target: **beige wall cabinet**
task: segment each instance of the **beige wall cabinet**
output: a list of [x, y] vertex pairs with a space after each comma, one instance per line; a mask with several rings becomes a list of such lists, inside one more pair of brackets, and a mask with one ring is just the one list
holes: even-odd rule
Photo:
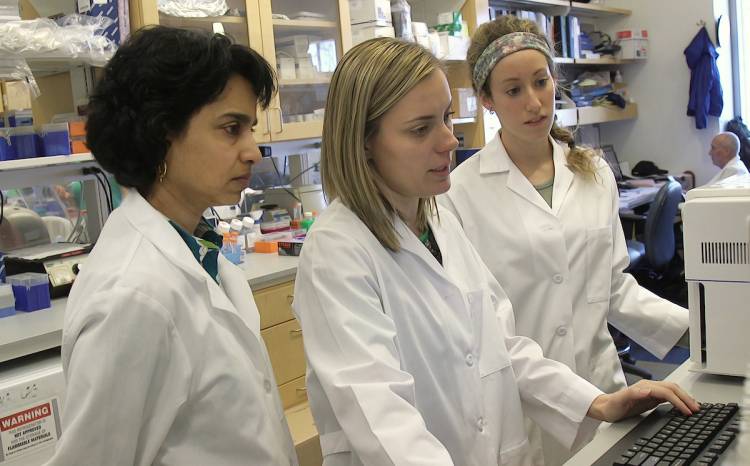
[[259, 123], [256, 132], [256, 140], [263, 143], [320, 137], [322, 133], [324, 106], [331, 75], [341, 57], [351, 46], [348, 0], [308, 0], [304, 2], [297, 0], [227, 0], [229, 11], [226, 16], [206, 18], [177, 18], [157, 12], [156, 0], [131, 0], [131, 22], [134, 28], [150, 24], [159, 24], [177, 27], [211, 30], [222, 30], [237, 42], [251, 47], [260, 52], [278, 72], [280, 89], [269, 108], [258, 115]]

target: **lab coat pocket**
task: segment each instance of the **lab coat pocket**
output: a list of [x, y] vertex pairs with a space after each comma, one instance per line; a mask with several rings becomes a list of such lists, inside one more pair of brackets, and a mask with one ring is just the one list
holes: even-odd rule
[[510, 359], [505, 346], [505, 338], [495, 311], [495, 302], [489, 291], [482, 290], [469, 293], [469, 301], [471, 308], [471, 314], [474, 321], [474, 331], [476, 335], [480, 335], [479, 344], [479, 366], [480, 376], [484, 378], [511, 365]]
[[609, 299], [611, 292], [612, 258], [612, 230], [611, 226], [600, 228], [586, 230], [586, 243], [585, 247], [586, 259], [586, 276], [582, 278], [586, 281], [587, 302], [591, 303], [605, 301]]

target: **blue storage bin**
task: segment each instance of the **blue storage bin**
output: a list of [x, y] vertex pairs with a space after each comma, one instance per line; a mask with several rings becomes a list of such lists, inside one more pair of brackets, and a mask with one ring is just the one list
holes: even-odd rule
[[8, 115], [9, 126], [12, 127], [33, 126], [33, 115], [31, 109], [25, 109], [23, 110], [14, 110], [9, 112]]
[[70, 155], [71, 151], [69, 131], [67, 123], [43, 124], [42, 135], [41, 137], [43, 148], [42, 154], [45, 156]]
[[33, 127], [23, 126], [25, 127], [16, 127], [11, 129], [11, 145], [14, 146], [15, 154], [17, 159], [32, 158], [37, 156], [40, 152], [41, 141], [39, 137], [36, 133]]
[[16, 159], [15, 148], [10, 142], [10, 129], [0, 129], [0, 161], [11, 160]]
[[11, 285], [4, 284], [0, 284], [0, 318], [14, 315], [16, 313], [15, 306], [15, 301], [13, 291]]
[[49, 287], [49, 280], [47, 274], [41, 273], [28, 272], [7, 277], [7, 282], [12, 285], [15, 302], [15, 310], [20, 311], [29, 312], [47, 308], [51, 306], [50, 292]]

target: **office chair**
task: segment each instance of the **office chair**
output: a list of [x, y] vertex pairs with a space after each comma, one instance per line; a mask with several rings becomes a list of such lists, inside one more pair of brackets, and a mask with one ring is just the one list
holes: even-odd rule
[[664, 271], [675, 256], [676, 242], [674, 227], [674, 221], [677, 215], [679, 203], [683, 201], [682, 186], [671, 177], [659, 190], [645, 215], [623, 215], [623, 218], [634, 220], [645, 220], [644, 232], [642, 241], [631, 239], [626, 241], [630, 260], [630, 264], [626, 271], [630, 271], [647, 268], [657, 273]]
[[[645, 215], [623, 215], [624, 218], [645, 222], [643, 241], [632, 239], [626, 241], [630, 263], [625, 272], [645, 270], [651, 274], [660, 274], [665, 271], [674, 258], [676, 249], [676, 241], [674, 229], [674, 220], [678, 212], [678, 204], [683, 201], [682, 186], [670, 176], [668, 181], [660, 188]], [[609, 331], [613, 338], [624, 372], [648, 379], [654, 378], [651, 373], [634, 365], [635, 361], [630, 354], [630, 340], [618, 330], [609, 325]]]

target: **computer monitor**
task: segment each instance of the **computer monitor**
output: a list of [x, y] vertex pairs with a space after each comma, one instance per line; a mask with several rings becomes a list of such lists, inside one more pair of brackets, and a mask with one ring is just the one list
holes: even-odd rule
[[606, 145], [599, 148], [602, 152], [602, 156], [608, 164], [614, 174], [616, 181], [622, 181], [624, 177], [620, 167], [619, 161], [613, 146], [611, 145]]

